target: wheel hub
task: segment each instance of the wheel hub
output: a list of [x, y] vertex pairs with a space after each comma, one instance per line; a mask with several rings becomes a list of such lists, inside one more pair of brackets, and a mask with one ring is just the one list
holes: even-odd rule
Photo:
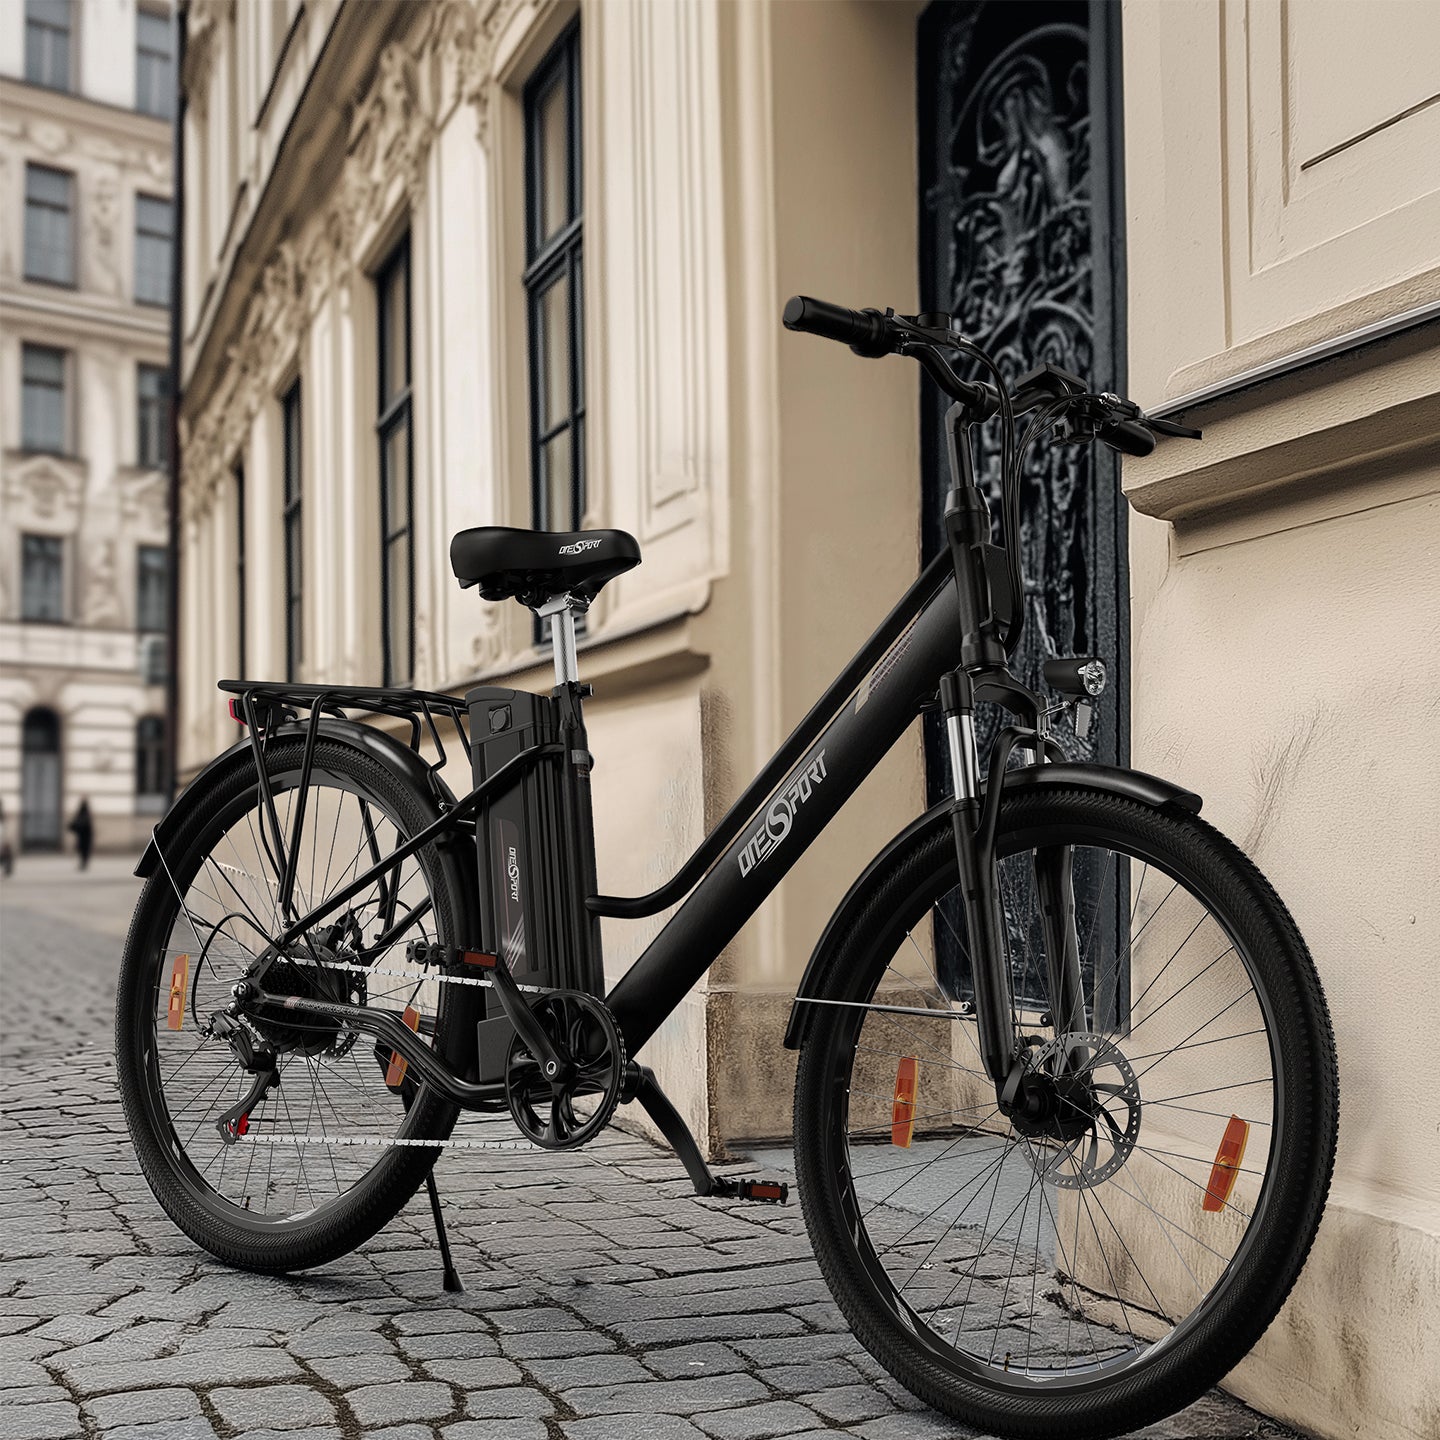
[[1029, 1143], [1025, 1146], [1032, 1165], [1043, 1180], [1065, 1189], [1091, 1189], [1117, 1172], [1129, 1160], [1138, 1139], [1142, 1111], [1138, 1079], [1132, 1066], [1112, 1040], [1096, 1034], [1072, 1032], [1031, 1050], [1009, 1117], [1013, 1126]]

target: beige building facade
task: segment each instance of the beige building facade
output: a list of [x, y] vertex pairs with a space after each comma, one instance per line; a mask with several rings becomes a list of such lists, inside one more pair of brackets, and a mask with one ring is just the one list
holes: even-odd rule
[[82, 798], [89, 800], [97, 847], [139, 849], [168, 800], [166, 692], [169, 582], [168, 369], [173, 26], [168, 7], [113, 0], [83, 7], [59, 2], [0, 6], [0, 495], [0, 794], [12, 847], [54, 849]]
[[[179, 766], [182, 780], [235, 737], [214, 682], [225, 674], [462, 691], [480, 681], [548, 689], [550, 665], [527, 612], [459, 591], [447, 566], [449, 536], [468, 525], [619, 526], [639, 539], [645, 563], [606, 587], [584, 634], [601, 890], [639, 894], [669, 877], [916, 574], [921, 552], [919, 377], [780, 330], [779, 309], [792, 292], [918, 309], [917, 4], [460, 0], [424, 5], [195, 1], [186, 18]], [[1415, 4], [1196, 4], [1126, 3], [1121, 22], [1128, 391], [1148, 409], [1181, 401], [1207, 443], [1167, 445], [1123, 473], [1129, 504], [1130, 761], [1202, 792], [1208, 816], [1253, 855], [1291, 907], [1317, 958], [1336, 1018], [1345, 1106], [1335, 1193], [1313, 1257], [1292, 1302], [1230, 1383], [1263, 1408], [1328, 1435], [1414, 1437], [1435, 1433], [1431, 1371], [1440, 1336], [1440, 1136], [1423, 1120], [1424, 1038], [1440, 1018], [1431, 974], [1440, 946], [1440, 658], [1440, 331], [1440, 146], [1422, 58], [1440, 46], [1440, 10]], [[919, 730], [902, 742], [647, 1049], [646, 1057], [710, 1148], [788, 1131], [792, 1062], [778, 1045], [798, 977], [829, 913], [871, 855], [928, 803]], [[606, 969], [613, 981], [663, 922], [605, 923]]]

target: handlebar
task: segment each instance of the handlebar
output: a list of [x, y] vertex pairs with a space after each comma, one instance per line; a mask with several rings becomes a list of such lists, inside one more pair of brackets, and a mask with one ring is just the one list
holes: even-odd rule
[[859, 354], [867, 358], [878, 358], [893, 353], [894, 348], [886, 315], [875, 309], [860, 311], [804, 296], [794, 296], [784, 305], [783, 324], [789, 330], [812, 334], [848, 345]]
[[[963, 348], [993, 368], [993, 362], [952, 329], [949, 315], [902, 316], [870, 307], [862, 311], [801, 295], [787, 300], [783, 314], [784, 328], [845, 344], [863, 358], [878, 358], [902, 352], [914, 357], [948, 395], [968, 408], [973, 419], [986, 420], [1002, 409], [1001, 393], [994, 385], [961, 379], [941, 352]], [[1083, 416], [1083, 429], [1064, 438], [1093, 438], [1126, 455], [1143, 458], [1154, 450], [1159, 435], [1200, 439], [1201, 432], [1171, 422], [1146, 417], [1137, 406], [1114, 395], [1091, 395], [1085, 381], [1052, 365], [1042, 365], [1019, 381], [1008, 415], [1016, 417], [1042, 405], [1073, 400], [1077, 421]]]

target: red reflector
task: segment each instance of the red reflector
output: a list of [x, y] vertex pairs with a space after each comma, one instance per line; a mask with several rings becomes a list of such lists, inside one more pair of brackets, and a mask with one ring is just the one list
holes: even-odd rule
[[[388, 1088], [397, 1089], [402, 1085], [409, 1064], [398, 1051], [392, 1051], [384, 1082]], [[418, 1032], [420, 1019], [419, 1010], [407, 1005], [402, 1017], [404, 1024], [413, 1031]]]
[[172, 1031], [178, 1031], [182, 1029], [188, 985], [188, 954], [181, 953], [174, 961], [168, 997], [167, 1016], [167, 1028]]
[[917, 1063], [915, 1058], [906, 1056], [900, 1059], [897, 1069], [892, 1108], [892, 1145], [904, 1148], [910, 1148], [913, 1137], [917, 1083]]
[[233, 697], [228, 703], [228, 712], [231, 718], [238, 724], [242, 725], [246, 724], [241, 708], [241, 700], [237, 697]]
[[463, 963], [484, 968], [495, 968], [498, 959], [495, 955], [473, 951], [461, 951], [461, 958]]
[[1247, 1122], [1232, 1114], [1221, 1140], [1202, 1203], [1202, 1209], [1207, 1212], [1218, 1212], [1223, 1209], [1230, 1196], [1245, 1153], [1249, 1127]]

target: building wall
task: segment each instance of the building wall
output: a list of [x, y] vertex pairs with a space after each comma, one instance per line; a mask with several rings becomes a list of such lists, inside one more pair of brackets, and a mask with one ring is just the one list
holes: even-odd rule
[[[136, 797], [136, 723], [141, 717], [165, 714], [164, 685], [147, 683], [141, 647], [165, 644], [162, 636], [144, 639], [136, 633], [138, 548], [168, 545], [168, 480], [163, 471], [137, 464], [137, 365], [167, 365], [168, 311], [134, 301], [135, 195], [170, 196], [170, 129], [165, 121], [135, 112], [135, 0], [100, 0], [77, 10], [73, 93], [43, 89], [24, 81], [24, 5], [0, 6], [0, 362], [0, 493], [0, 794], [11, 844], [19, 844], [23, 717], [36, 706], [59, 715], [63, 814], [67, 819], [83, 796], [90, 799], [99, 847], [131, 848], [141, 844], [164, 797]], [[25, 280], [24, 257], [26, 163], [31, 161], [72, 173], [77, 284], [72, 288]], [[21, 444], [21, 353], [27, 341], [65, 350], [69, 437], [63, 455], [28, 452]], [[21, 536], [28, 533], [64, 538], [64, 623], [42, 625], [21, 620]]]
[[[1433, 326], [1187, 411], [1206, 443], [1164, 445], [1146, 462], [1126, 461], [1124, 484], [1132, 505], [1133, 762], [1203, 793], [1206, 816], [1251, 853], [1288, 904], [1310, 946], [1330, 1000], [1340, 1056], [1341, 1130], [1336, 1179], [1315, 1250], [1285, 1311], [1229, 1384], [1267, 1409], [1327, 1435], [1413, 1437], [1436, 1433], [1434, 1362], [1440, 1340], [1440, 1131], [1415, 1121], [1416, 1074], [1402, 1036], [1428, 1034], [1440, 1020], [1433, 975], [1440, 939], [1440, 748], [1434, 733], [1440, 698], [1440, 341]], [[1366, 4], [1362, 37], [1354, 5], [1127, 4], [1124, 12], [1131, 391], [1151, 407], [1440, 297], [1440, 111], [1414, 107], [1432, 91], [1440, 11], [1406, 4]]]

